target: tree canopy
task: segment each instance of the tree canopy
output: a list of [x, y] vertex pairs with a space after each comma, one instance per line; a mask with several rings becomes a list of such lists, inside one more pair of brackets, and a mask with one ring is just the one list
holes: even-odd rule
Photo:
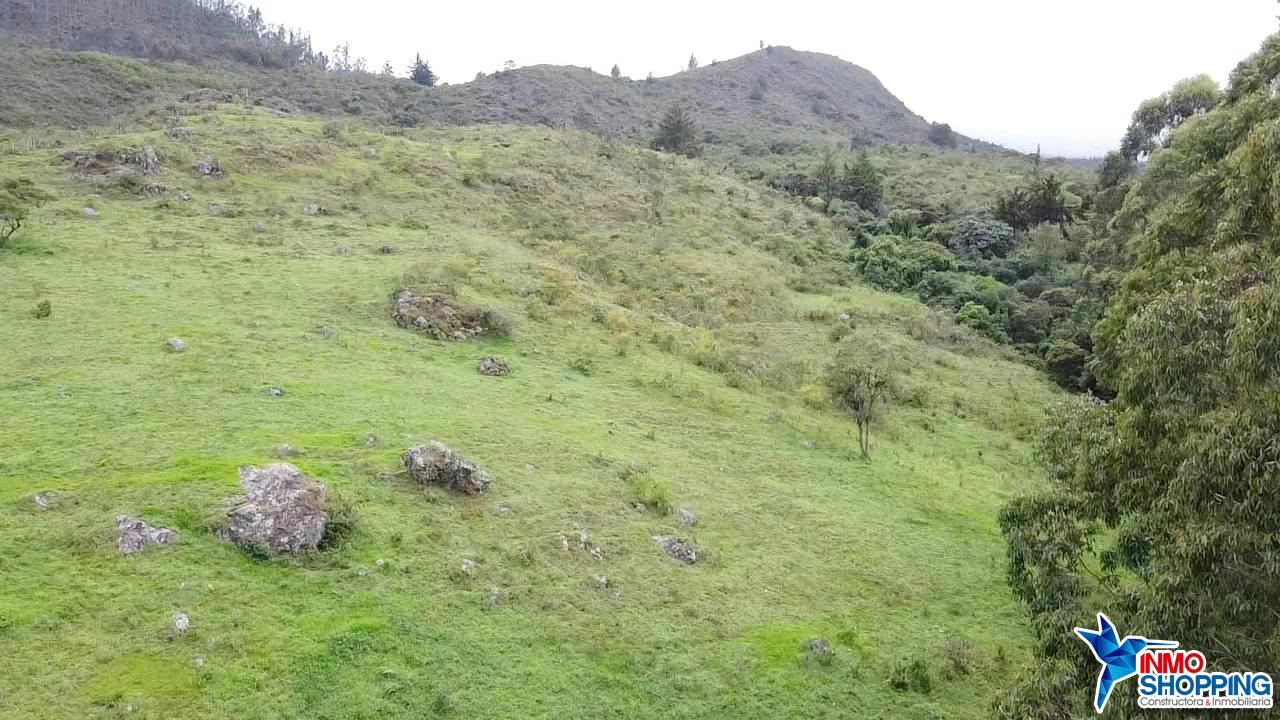
[[437, 78], [430, 68], [428, 63], [418, 53], [410, 67], [409, 73], [411, 80], [419, 85], [430, 87], [435, 85]]
[[0, 182], [0, 246], [4, 245], [23, 225], [32, 210], [51, 200], [52, 196], [37, 187], [28, 178], [10, 178]]
[[652, 144], [653, 149], [680, 154], [690, 157], [696, 157], [702, 154], [702, 147], [697, 128], [688, 110], [684, 104], [677, 102], [670, 106], [660, 122]]
[[[1085, 647], [1070, 637], [1071, 630], [1105, 607], [1117, 621], [1153, 637], [1170, 637], [1205, 653], [1214, 668], [1247, 670], [1272, 669], [1280, 658], [1280, 516], [1275, 503], [1280, 494], [1280, 280], [1280, 202], [1273, 183], [1280, 172], [1280, 107], [1270, 91], [1280, 74], [1280, 43], [1274, 35], [1234, 72], [1224, 101], [1209, 81], [1184, 81], [1156, 102], [1143, 102], [1125, 139], [1127, 159], [1150, 151], [1149, 167], [1134, 182], [1113, 222], [1130, 249], [1131, 267], [1095, 330], [1093, 369], [1116, 394], [1111, 402], [1079, 395], [1053, 411], [1039, 446], [1054, 481], [1044, 490], [1009, 503], [999, 520], [1008, 544], [1010, 582], [1016, 594], [1026, 602], [1039, 640], [1037, 673], [1010, 690], [996, 703], [996, 717], [1058, 717], [1097, 671]], [[1132, 696], [1113, 697], [1118, 716], [1138, 715]]]

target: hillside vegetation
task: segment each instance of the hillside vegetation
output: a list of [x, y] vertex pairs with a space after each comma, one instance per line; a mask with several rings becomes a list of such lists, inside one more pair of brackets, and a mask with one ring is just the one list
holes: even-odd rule
[[[573, 131], [492, 126], [385, 131], [206, 102], [184, 109], [185, 128], [67, 136], [74, 146], [24, 149], [0, 157], [0, 176], [26, 176], [54, 196], [0, 252], [0, 320], [8, 330], [2, 358], [0, 477], [0, 583], [23, 591], [0, 594], [0, 715], [7, 717], [786, 717], [985, 717], [995, 688], [1029, 655], [1029, 632], [1006, 588], [996, 509], [1043, 476], [1026, 449], [1041, 407], [1057, 394], [1041, 375], [912, 298], [872, 290], [856, 281], [848, 233], [784, 194], [715, 173], [712, 166]], [[224, 499], [236, 493], [236, 466], [274, 462], [281, 442], [303, 452], [289, 461], [339, 492], [350, 506], [351, 532], [334, 546], [296, 560], [259, 559], [213, 537]], [[893, 368], [891, 401], [872, 432], [872, 463], [859, 460], [853, 422], [833, 409], [822, 378], [838, 348], [877, 349]], [[508, 335], [444, 343], [392, 323], [389, 297], [400, 287], [442, 291], [508, 318]], [[495, 485], [479, 499], [416, 486], [400, 471], [399, 452], [437, 437], [490, 470]], [[178, 543], [129, 558], [115, 553], [113, 520], [122, 512], [177, 531]], [[695, 566], [668, 560], [651, 536], [684, 536], [704, 551]], [[807, 658], [804, 643], [821, 636], [836, 648], [830, 663]], [[482, 377], [475, 366], [486, 355], [508, 362], [510, 377]], [[154, 147], [160, 171], [143, 176], [135, 163]], [[681, 526], [667, 505], [695, 510], [697, 526]], [[191, 630], [175, 635], [169, 619], [188, 612]], [[59, 500], [41, 510], [32, 497], [48, 490]], [[182, 338], [186, 352], [165, 352], [168, 337]]]

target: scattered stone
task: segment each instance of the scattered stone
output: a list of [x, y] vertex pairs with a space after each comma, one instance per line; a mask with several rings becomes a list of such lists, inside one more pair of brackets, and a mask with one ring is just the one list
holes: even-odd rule
[[274, 449], [274, 454], [280, 458], [285, 458], [297, 456], [305, 454], [305, 452], [286, 443], [278, 444]]
[[461, 569], [464, 574], [473, 575], [476, 564], [475, 561], [469, 558], [464, 558], [461, 563]]
[[809, 657], [823, 664], [829, 664], [834, 657], [835, 653], [834, 649], [830, 642], [824, 638], [814, 638], [809, 640], [805, 643], [806, 651]]
[[592, 546], [589, 552], [591, 556], [597, 560], [604, 560], [606, 557], [606, 551], [602, 547], [597, 545], [598, 546]]
[[678, 522], [682, 525], [690, 527], [695, 526], [697, 521], [696, 516], [694, 512], [684, 507], [679, 507], [676, 514]]
[[839, 322], [847, 324], [851, 321], [851, 316], [847, 313], [843, 313], [839, 315]]
[[327, 337], [333, 335], [335, 331], [331, 328], [327, 326], [319, 326], [314, 329], [316, 334]]
[[141, 166], [144, 175], [156, 175], [159, 171], [160, 158], [154, 147], [148, 144], [144, 146], [141, 156]]
[[802, 444], [806, 449], [814, 449], [815, 445], [814, 441], [805, 439]]
[[178, 199], [182, 202], [190, 202], [192, 199], [192, 195], [188, 192], [183, 191], [178, 194]]
[[202, 656], [196, 656], [192, 662], [193, 667], [197, 669], [203, 668], [205, 665], [205, 658]]
[[140, 289], [140, 285], [135, 282], [131, 282], [126, 285], [126, 289], [132, 291], [136, 291]]
[[342, 256], [348, 256], [352, 254], [351, 247], [341, 246], [335, 249], [335, 254]]
[[220, 217], [225, 214], [225, 210], [222, 205], [211, 202], [207, 204], [207, 210], [209, 215], [215, 217]]
[[647, 505], [642, 502], [633, 502], [632, 507], [638, 512], [643, 513], [647, 512]]
[[265, 390], [265, 394], [272, 397], [281, 397], [286, 394], [285, 390], [277, 386], [270, 386]]
[[485, 606], [488, 608], [493, 608], [498, 606], [501, 602], [503, 598], [503, 592], [498, 588], [494, 587], [489, 590], [485, 598]]
[[162, 195], [167, 192], [167, 187], [158, 183], [149, 183], [143, 186], [143, 194], [150, 197], [154, 197]]
[[188, 129], [184, 127], [170, 127], [165, 130], [165, 135], [171, 139], [182, 141], [187, 141], [190, 137], [190, 133]]
[[386, 560], [382, 558], [378, 558], [375, 562], [375, 566], [379, 569], [385, 568], [387, 564]]
[[159, 528], [153, 527], [140, 519], [126, 515], [119, 515], [116, 519], [118, 535], [117, 545], [120, 552], [126, 555], [132, 555], [142, 551], [147, 544], [156, 544], [165, 545], [170, 544], [176, 540], [177, 536], [175, 532], [167, 528]]
[[318, 216], [324, 213], [324, 208], [317, 204], [311, 204], [303, 207], [302, 211], [305, 216]]
[[94, 208], [88, 207], [84, 207], [82, 210], [82, 215], [86, 218], [90, 218], [90, 219], [98, 217], [98, 213]]
[[559, 540], [560, 548], [562, 552], [569, 552], [569, 541], [566, 535], [562, 533], [559, 536]]
[[267, 228], [265, 224], [261, 222], [256, 222], [253, 228], [254, 232], [260, 234], [266, 232]]
[[364, 445], [367, 449], [373, 447], [378, 444], [378, 438], [375, 434], [367, 435], [364, 441]]
[[510, 373], [509, 366], [503, 361], [494, 357], [486, 357], [481, 359], [478, 368], [479, 373], [484, 376], [497, 377], [506, 376]]
[[470, 495], [479, 495], [486, 491], [492, 482], [491, 476], [482, 468], [459, 455], [439, 441], [432, 441], [430, 444], [409, 449], [401, 456], [410, 477], [423, 484], [434, 484]]
[[782, 419], [782, 414], [780, 410], [772, 409], [765, 414], [764, 421], [771, 424], [780, 422]]
[[395, 254], [399, 251], [395, 246], [391, 245], [384, 245], [378, 249], [379, 254], [388, 255]]
[[599, 589], [607, 589], [610, 585], [609, 578], [605, 575], [597, 575], [595, 578], [596, 584]]
[[495, 513], [504, 516], [513, 514], [514, 511], [511, 505], [507, 503], [500, 503], [495, 506]]
[[578, 534], [578, 543], [581, 549], [586, 549], [589, 544], [589, 538], [588, 531], [584, 529], [579, 529]]
[[696, 563], [698, 556], [697, 548], [685, 540], [668, 536], [654, 536], [653, 538], [666, 555], [671, 558], [690, 565]]
[[169, 352], [176, 353], [184, 353], [187, 349], [187, 345], [181, 338], [175, 337], [171, 337], [166, 342], [166, 347]]
[[194, 170], [198, 175], [206, 177], [214, 177], [223, 175], [223, 170], [218, 160], [214, 158], [201, 158], [194, 165]]
[[323, 539], [330, 518], [323, 508], [327, 498], [327, 488], [321, 483], [305, 476], [290, 463], [278, 463], [261, 468], [253, 466], [242, 467], [239, 471], [240, 484], [246, 494], [228, 513], [220, 534], [245, 549], [283, 554], [296, 554], [316, 549]]
[[34, 503], [38, 509], [47, 509], [56, 505], [60, 501], [60, 497], [56, 492], [50, 491], [38, 492], [34, 497]]
[[413, 290], [403, 289], [395, 293], [392, 299], [392, 318], [400, 327], [423, 332], [441, 340], [464, 340], [484, 333], [491, 328], [486, 327], [491, 314], [482, 308], [461, 308], [452, 297], [443, 293], [431, 293], [420, 295]]
[[525, 468], [527, 473], [533, 473], [537, 471], [537, 466], [531, 463], [527, 463]]
[[175, 634], [184, 634], [190, 629], [191, 621], [188, 614], [180, 612], [174, 615], [171, 622], [172, 628]]

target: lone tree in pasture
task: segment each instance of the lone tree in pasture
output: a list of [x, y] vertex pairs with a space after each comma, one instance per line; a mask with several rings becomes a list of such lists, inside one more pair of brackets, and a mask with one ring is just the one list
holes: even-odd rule
[[837, 356], [828, 373], [828, 382], [835, 404], [842, 410], [850, 415], [858, 427], [860, 453], [863, 459], [870, 461], [870, 436], [872, 424], [880, 413], [890, 388], [888, 373], [880, 363], [861, 354], [852, 352], [851, 346], [845, 346]]
[[430, 87], [435, 85], [437, 78], [430, 68], [427, 62], [418, 54], [415, 59], [410, 68], [410, 78], [416, 83], [423, 86]]
[[686, 107], [681, 103], [677, 102], [670, 107], [661, 120], [652, 145], [655, 150], [681, 154], [691, 158], [701, 156], [702, 146], [698, 136], [698, 130]]
[[50, 195], [35, 186], [28, 178], [14, 178], [0, 181], [0, 247], [6, 244], [12, 235], [22, 227], [30, 212], [52, 199]]

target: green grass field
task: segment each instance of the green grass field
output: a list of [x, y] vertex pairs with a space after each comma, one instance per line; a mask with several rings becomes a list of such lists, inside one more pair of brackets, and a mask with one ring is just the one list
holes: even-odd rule
[[[827, 221], [779, 195], [715, 174], [705, 165], [572, 133], [502, 127], [415, 130], [399, 136], [226, 110], [191, 118], [189, 144], [154, 133], [97, 137], [86, 148], [157, 146], [166, 194], [148, 198], [120, 176], [80, 177], [51, 149], [0, 157], [0, 177], [26, 175], [57, 196], [0, 254], [0, 549], [0, 717], [509, 718], [985, 718], [994, 687], [1026, 658], [1030, 633], [1006, 587], [995, 515], [1004, 498], [1042, 479], [1025, 443], [1054, 390], [1042, 376], [903, 297], [878, 293], [850, 281], [840, 237]], [[237, 494], [236, 466], [271, 463], [280, 442], [306, 451], [292, 462], [355, 504], [357, 529], [340, 545], [297, 560], [258, 560], [212, 535], [224, 499]], [[854, 426], [824, 403], [821, 382], [839, 313], [849, 312], [857, 329], [841, 342], [880, 343], [898, 358], [898, 391], [873, 440], [873, 463], [858, 461]], [[514, 323], [512, 336], [443, 344], [393, 325], [387, 299], [401, 284], [454, 287], [464, 301], [501, 309]], [[398, 469], [401, 450], [436, 437], [488, 468], [496, 483], [477, 499], [416, 487]], [[671, 486], [672, 501], [697, 512], [697, 527], [635, 508], [621, 471], [634, 461]], [[178, 530], [180, 542], [127, 558], [115, 553], [113, 517], [121, 512]], [[687, 536], [706, 552], [690, 567], [664, 557], [651, 535]], [[914, 658], [928, 663], [930, 691], [891, 688], [894, 666]], [[803, 642], [821, 635], [836, 647], [830, 666], [806, 660]], [[480, 377], [475, 364], [489, 354], [510, 362], [510, 378]], [[608, 553], [603, 560], [559, 541], [582, 529]], [[189, 167], [203, 156], [218, 157], [227, 176], [198, 179]], [[57, 491], [62, 502], [41, 511], [32, 501], [38, 491]], [[189, 612], [192, 630], [174, 637], [169, 618]], [[183, 355], [164, 351], [171, 335], [189, 343]], [[46, 319], [32, 312], [45, 299], [53, 309]]]

